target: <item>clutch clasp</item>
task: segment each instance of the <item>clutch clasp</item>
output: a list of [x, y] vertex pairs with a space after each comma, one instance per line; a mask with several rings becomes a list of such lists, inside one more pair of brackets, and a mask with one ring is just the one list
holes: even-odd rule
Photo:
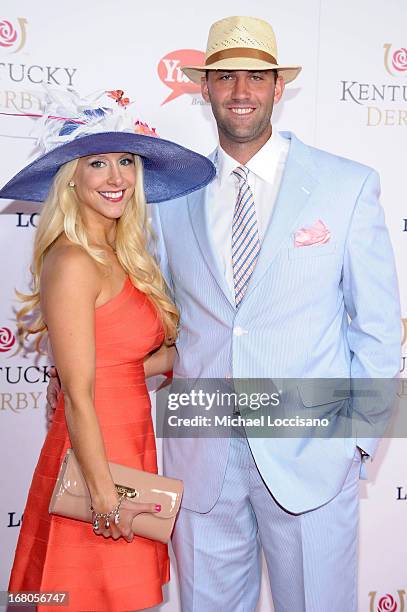
[[115, 487], [119, 495], [124, 495], [128, 498], [131, 499], [137, 497], [139, 494], [137, 490], [133, 488], [124, 486], [119, 484], [115, 484]]

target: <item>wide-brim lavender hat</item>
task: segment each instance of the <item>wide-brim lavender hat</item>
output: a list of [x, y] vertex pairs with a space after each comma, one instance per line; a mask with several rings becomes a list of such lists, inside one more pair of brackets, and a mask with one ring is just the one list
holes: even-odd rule
[[43, 153], [14, 176], [0, 191], [0, 198], [43, 202], [47, 197], [56, 174], [63, 164], [80, 157], [105, 153], [122, 152], [130, 153], [140, 156], [143, 162], [144, 176], [144, 187], [147, 203], [157, 203], [180, 197], [206, 186], [214, 177], [215, 169], [211, 161], [199, 154], [173, 142], [157, 137], [154, 129], [150, 129], [145, 123], [133, 120], [130, 127], [124, 103], [120, 106], [122, 92], [105, 92], [114, 95], [119, 102], [117, 109], [104, 106], [90, 106], [88, 100], [82, 101], [78, 111], [77, 94], [68, 91], [69, 108], [67, 109], [67, 98], [63, 96], [63, 108], [61, 108], [61, 93], [53, 94], [53, 109], [48, 108], [40, 126], [37, 147]]

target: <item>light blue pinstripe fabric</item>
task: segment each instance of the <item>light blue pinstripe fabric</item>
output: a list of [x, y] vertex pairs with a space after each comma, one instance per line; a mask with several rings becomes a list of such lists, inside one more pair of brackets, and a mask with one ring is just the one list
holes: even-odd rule
[[232, 172], [237, 177], [239, 186], [236, 203], [232, 223], [232, 248], [231, 252], [236, 306], [239, 306], [247, 290], [248, 285], [256, 264], [260, 249], [260, 244], [255, 204], [253, 194], [248, 181], [249, 170], [244, 166], [239, 166]]
[[[379, 181], [376, 173], [367, 167], [305, 145], [292, 134], [282, 134], [290, 139], [290, 149], [282, 182], [271, 220], [263, 239], [260, 254], [245, 295], [238, 309], [219, 264], [208, 228], [207, 217], [209, 187], [183, 198], [151, 207], [160, 262], [181, 312], [181, 330], [177, 345], [178, 355], [173, 374], [187, 378], [289, 378], [392, 377], [398, 374], [401, 342], [400, 309], [394, 258], [379, 199]], [[251, 438], [249, 442], [260, 472], [279, 503], [292, 512], [303, 512], [325, 503], [339, 492], [352, 463], [356, 439], [275, 439]], [[207, 513], [219, 496], [225, 471], [229, 444], [229, 439], [170, 439], [164, 441], [164, 460], [167, 472], [185, 481], [184, 506]], [[331, 231], [331, 240], [324, 245], [294, 248], [293, 234], [298, 228], [311, 226], [321, 218]], [[363, 440], [363, 448], [373, 455], [378, 440]], [[298, 388], [297, 411], [304, 410], [302, 390]]]
[[183, 612], [205, 612], [220, 609], [226, 612], [253, 612], [256, 608], [260, 584], [260, 538], [269, 571], [275, 612], [357, 612], [357, 597], [358, 497], [360, 454], [356, 453], [343, 490], [329, 503], [311, 512], [298, 515], [285, 512], [276, 502], [265, 487], [245, 438], [232, 438], [225, 479], [220, 498], [212, 510], [205, 515], [182, 508], [178, 518], [173, 539], [173, 545], [177, 560]]
[[[158, 259], [182, 314], [174, 376], [189, 378], [284, 378], [392, 377], [398, 375], [401, 343], [400, 309], [394, 259], [379, 200], [378, 175], [369, 168], [304, 145], [290, 133], [285, 135], [290, 141], [290, 150], [277, 201], [254, 270], [238, 309], [221, 268], [207, 226], [210, 186], [187, 197], [150, 208], [158, 241]], [[357, 477], [360, 463], [355, 463], [357, 438], [307, 439], [249, 438], [257, 487], [243, 490], [245, 470], [236, 465], [241, 456], [229, 438], [201, 439], [174, 438], [163, 440], [164, 468], [168, 475], [182, 479], [186, 488], [175, 536], [175, 548], [179, 566], [184, 612], [205, 612], [213, 608], [227, 610], [250, 581], [252, 587], [232, 609], [252, 610], [257, 593], [256, 564], [257, 543], [252, 534], [257, 523], [268, 563], [277, 612], [354, 610], [357, 508]], [[310, 227], [321, 218], [331, 231], [331, 239], [326, 244], [295, 248], [293, 232], [302, 227]], [[292, 410], [305, 411], [306, 379], [297, 388]], [[330, 412], [332, 388], [314, 404]], [[363, 439], [360, 445], [372, 455], [379, 441]], [[368, 422], [376, 406], [363, 405], [363, 417]], [[222, 560], [226, 559], [226, 582], [221, 586]], [[337, 576], [341, 576], [338, 599]], [[247, 519], [243, 526], [237, 519]]]

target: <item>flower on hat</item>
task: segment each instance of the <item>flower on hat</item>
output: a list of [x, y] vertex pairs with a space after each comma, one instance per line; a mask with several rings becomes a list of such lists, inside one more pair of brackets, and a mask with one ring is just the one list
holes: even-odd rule
[[139, 120], [136, 120], [134, 124], [134, 129], [135, 133], [154, 137], [158, 137], [158, 135], [156, 131], [156, 128], [150, 128], [147, 123], [144, 123]]
[[124, 132], [135, 133], [150, 136], [158, 136], [155, 129], [150, 127], [139, 119], [135, 120], [133, 115], [127, 107], [133, 105], [122, 89], [100, 91], [83, 98], [73, 89], [46, 88], [46, 100], [44, 114], [38, 118], [34, 133], [36, 140], [36, 147], [33, 153], [34, 157], [44, 154], [56, 147], [83, 136], [104, 132]]
[[106, 94], [111, 98], [115, 100], [117, 104], [125, 108], [130, 104], [130, 100], [128, 97], [124, 97], [124, 91], [119, 89], [120, 90], [116, 90], [106, 91]]

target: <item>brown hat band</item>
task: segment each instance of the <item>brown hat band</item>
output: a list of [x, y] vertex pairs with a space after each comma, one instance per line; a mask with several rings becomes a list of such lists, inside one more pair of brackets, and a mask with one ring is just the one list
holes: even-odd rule
[[214, 53], [207, 58], [205, 64], [207, 67], [214, 63], [221, 60], [235, 58], [249, 58], [256, 59], [268, 62], [268, 63], [277, 64], [277, 60], [270, 54], [264, 51], [252, 48], [243, 47], [241, 48], [236, 47], [234, 48], [226, 49]]

